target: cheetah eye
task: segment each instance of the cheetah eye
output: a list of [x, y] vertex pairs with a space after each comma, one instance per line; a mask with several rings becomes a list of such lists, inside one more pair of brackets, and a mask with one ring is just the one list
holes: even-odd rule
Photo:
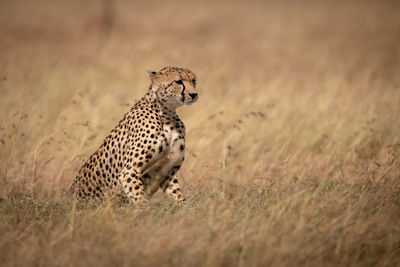
[[183, 81], [181, 80], [179, 80], [174, 82], [178, 83], [176, 84], [183, 85]]

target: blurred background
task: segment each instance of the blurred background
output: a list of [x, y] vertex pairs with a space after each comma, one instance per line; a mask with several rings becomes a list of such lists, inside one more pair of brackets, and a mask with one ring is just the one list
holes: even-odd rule
[[[356, 222], [350, 230], [364, 229], [360, 236], [373, 230], [369, 249], [358, 251], [333, 245], [324, 252], [302, 252], [321, 261], [320, 255], [350, 264], [375, 251], [383, 252], [373, 259], [395, 260], [395, 244], [399, 244], [399, 230], [391, 223], [399, 220], [399, 204], [400, 102], [400, 1], [333, 1], [328, 0], [272, 1], [199, 1], [51, 0], [1, 0], [0, 9], [0, 198], [5, 199], [23, 196], [40, 197], [50, 192], [57, 194], [68, 188], [80, 166], [149, 86], [146, 70], [159, 70], [165, 66], [180, 66], [191, 69], [198, 77], [199, 100], [195, 105], [180, 108], [178, 112], [187, 127], [186, 159], [181, 171], [181, 183], [191, 205], [226, 211], [248, 207], [249, 219], [265, 215], [278, 220], [282, 206], [287, 204], [295, 222], [299, 218], [297, 204], [314, 199], [313, 190], [323, 184], [336, 189], [335, 194], [314, 203], [313, 211], [339, 211], [332, 217], [361, 218], [373, 216], [368, 228], [361, 228]], [[302, 259], [285, 257], [309, 247], [294, 240], [288, 227], [279, 240], [288, 246], [258, 260], [255, 265], [270, 262], [271, 257], [281, 257], [277, 262], [300, 264]], [[372, 212], [357, 208], [349, 210], [346, 205], [357, 194], [366, 206], [378, 208]], [[327, 230], [323, 234], [337, 244], [337, 237], [349, 233]], [[271, 227], [266, 233], [280, 232], [261, 218], [259, 222], [250, 220], [249, 224]], [[265, 248], [265, 238], [251, 239], [252, 232], [242, 232], [259, 246], [259, 252]], [[208, 239], [203, 244], [237, 244], [225, 234], [220, 243]], [[314, 244], [328, 245], [329, 240], [314, 238]], [[215, 264], [230, 263], [213, 254]], [[310, 230], [305, 222], [300, 232], [307, 236]], [[191, 226], [191, 212], [181, 214]], [[313, 214], [303, 220], [318, 228], [314, 223]], [[188, 258], [179, 258], [175, 263], [188, 264]], [[347, 253], [348, 258], [335, 258], [339, 252]], [[171, 247], [185, 246], [183, 240]], [[365, 193], [368, 188], [380, 196]], [[245, 242], [238, 251], [247, 251]], [[383, 183], [378, 191], [375, 183]], [[263, 206], [252, 209], [254, 203]], [[261, 202], [259, 194], [266, 194]], [[393, 217], [384, 217], [390, 211]], [[205, 264], [199, 257], [197, 263]]]
[[[221, 161], [228, 141], [232, 141], [238, 154], [244, 154], [246, 161], [262, 161], [261, 156], [268, 158], [277, 142], [287, 142], [295, 151], [316, 143], [324, 134], [335, 140], [335, 144], [357, 131], [359, 125], [373, 119], [378, 128], [386, 124], [398, 141], [399, 114], [400, 24], [398, 1], [176, 1], [58, 1], [11, 1], [3, 0], [0, 5], [0, 29], [2, 36], [0, 43], [0, 83], [1, 97], [0, 124], [2, 176], [9, 182], [29, 180], [30, 187], [40, 182], [52, 188], [59, 182], [64, 186], [70, 182], [83, 159], [95, 149], [133, 103], [146, 92], [149, 82], [145, 74], [146, 70], [157, 70], [165, 66], [181, 66], [192, 69], [198, 76], [200, 100], [197, 104], [180, 110], [188, 129], [189, 151], [201, 150], [203, 164], [195, 163], [200, 159], [188, 158], [190, 165], [200, 169]], [[260, 112], [264, 115], [230, 138], [244, 140], [226, 140], [234, 124], [249, 112]], [[279, 150], [279, 157], [288, 157]]]

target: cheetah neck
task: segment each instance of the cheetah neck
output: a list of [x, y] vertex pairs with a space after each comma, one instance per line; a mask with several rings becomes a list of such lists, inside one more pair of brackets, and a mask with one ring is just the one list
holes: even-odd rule
[[160, 115], [162, 115], [163, 118], [168, 118], [166, 119], [172, 118], [176, 116], [176, 108], [173, 108], [165, 106], [158, 98], [156, 93], [150, 90], [146, 93], [144, 99], [151, 107], [152, 105], [154, 109], [158, 110]]

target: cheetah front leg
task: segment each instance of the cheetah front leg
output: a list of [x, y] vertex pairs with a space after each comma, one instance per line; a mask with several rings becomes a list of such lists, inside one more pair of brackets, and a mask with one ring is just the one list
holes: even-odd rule
[[167, 175], [163, 183], [160, 184], [160, 186], [165, 193], [173, 197], [175, 202], [179, 205], [183, 205], [186, 201], [184, 196], [183, 195], [179, 184], [178, 179], [175, 173], [179, 167], [178, 168], [174, 167], [171, 171], [169, 175]]

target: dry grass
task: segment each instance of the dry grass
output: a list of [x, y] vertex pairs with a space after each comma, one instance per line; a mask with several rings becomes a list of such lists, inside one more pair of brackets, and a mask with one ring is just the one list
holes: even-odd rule
[[[1, 1], [0, 6], [0, 189], [0, 261], [2, 266], [108, 266], [112, 265], [135, 266], [328, 266], [400, 265], [400, 20], [398, 3], [385, 1], [315, 1], [243, 2], [175, 1], [141, 3], [119, 0], [115, 6], [105, 1]], [[156, 194], [145, 209], [104, 204], [74, 202], [63, 193], [72, 181], [77, 170], [134, 101], [143, 95], [148, 85], [144, 70], [161, 68], [166, 65], [179, 65], [193, 69], [199, 77], [200, 98], [198, 104], [178, 110], [187, 126], [187, 156], [181, 172], [182, 185], [188, 199], [187, 206], [177, 207], [161, 194]]]

